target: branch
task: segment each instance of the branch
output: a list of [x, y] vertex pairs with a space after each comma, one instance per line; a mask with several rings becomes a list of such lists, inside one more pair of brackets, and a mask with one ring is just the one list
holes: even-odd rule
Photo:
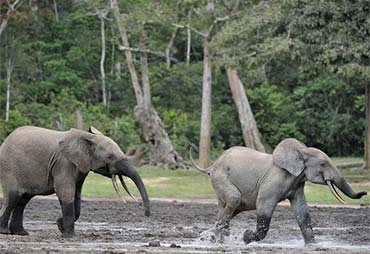
[[184, 25], [174, 23], [171, 25], [173, 25], [178, 28], [188, 28], [199, 35], [203, 37], [208, 37], [208, 34], [203, 33], [189, 25], [190, 24]]
[[224, 22], [228, 20], [232, 17], [236, 15], [235, 13], [231, 13], [231, 14], [224, 17], [218, 17], [214, 20], [212, 24], [209, 28], [207, 33], [207, 37], [209, 36], [216, 25], [220, 22]]
[[[166, 58], [166, 55], [161, 52], [149, 50], [150, 49], [134, 48], [130, 47], [126, 47], [121, 45], [120, 47], [119, 45], [119, 50], [129, 51], [134, 52], [147, 53]], [[171, 60], [175, 62], [179, 62], [178, 61], [176, 58], [170, 57]]]

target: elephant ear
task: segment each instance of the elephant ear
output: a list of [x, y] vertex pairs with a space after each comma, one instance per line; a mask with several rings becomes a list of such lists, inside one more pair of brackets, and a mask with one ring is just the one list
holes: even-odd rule
[[101, 133], [101, 132], [94, 127], [92, 126], [90, 126], [89, 131], [89, 133], [94, 134], [104, 135]]
[[61, 154], [77, 167], [80, 171], [84, 173], [88, 173], [91, 169], [92, 155], [93, 150], [95, 147], [93, 140], [94, 136], [90, 133], [75, 129], [71, 129], [66, 133], [64, 137], [59, 143], [59, 147]]
[[304, 150], [307, 148], [303, 143], [295, 139], [291, 138], [288, 138], [281, 141], [274, 150], [272, 154], [274, 163], [281, 168], [283, 168], [288, 171], [291, 175], [297, 176], [301, 174], [305, 167], [304, 162], [304, 158], [302, 152]]

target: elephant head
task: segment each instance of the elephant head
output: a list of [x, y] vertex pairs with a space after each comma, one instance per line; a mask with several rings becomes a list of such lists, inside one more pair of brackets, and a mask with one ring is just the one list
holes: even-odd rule
[[273, 152], [273, 160], [276, 165], [286, 170], [292, 175], [297, 176], [304, 174], [305, 179], [311, 182], [319, 184], [327, 184], [332, 193], [340, 202], [345, 203], [342, 197], [339, 195], [334, 186], [338, 187], [345, 195], [353, 199], [358, 199], [367, 194], [366, 192], [354, 192], [349, 185], [341, 175], [331, 159], [322, 151], [316, 148], [308, 147], [298, 140], [292, 138], [288, 138], [280, 142]]
[[127, 176], [135, 183], [141, 195], [143, 202], [146, 216], [150, 216], [150, 206], [148, 196], [145, 187], [141, 178], [137, 171], [131, 166], [127, 159], [127, 158], [120, 148], [113, 140], [99, 132], [95, 127], [90, 127], [89, 132], [82, 131], [75, 129], [68, 131], [64, 137], [59, 143], [60, 152], [72, 163], [75, 165], [78, 170], [85, 174], [87, 174], [90, 170], [112, 179], [113, 186], [117, 194], [122, 201], [126, 202], [119, 192], [116, 180], [116, 176], [118, 175], [121, 183], [130, 196], [131, 195], [127, 188], [122, 176]]

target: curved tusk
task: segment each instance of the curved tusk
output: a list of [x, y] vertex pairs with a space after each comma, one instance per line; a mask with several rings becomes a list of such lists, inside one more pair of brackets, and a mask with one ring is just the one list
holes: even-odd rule
[[112, 177], [112, 183], [117, 195], [122, 202], [127, 203], [127, 202], [124, 198], [119, 191], [118, 186], [116, 180], [116, 175], [113, 174]]
[[120, 181], [122, 185], [125, 190], [133, 200], [137, 201], [135, 197], [131, 194], [126, 184], [125, 183], [124, 179], [123, 179], [122, 175], [118, 175]]
[[339, 195], [334, 186], [332, 182], [328, 180], [329, 181], [326, 181], [327, 184], [331, 192], [337, 199], [337, 200], [343, 204], [347, 204], [346, 203], [343, 198]]

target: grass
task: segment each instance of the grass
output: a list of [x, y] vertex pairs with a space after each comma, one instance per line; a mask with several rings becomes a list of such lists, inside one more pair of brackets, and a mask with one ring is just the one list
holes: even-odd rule
[[332, 157], [334, 158], [330, 158], [337, 164], [342, 163], [348, 163], [363, 162], [364, 160], [363, 158], [359, 157]]
[[[145, 185], [149, 196], [154, 197], [183, 198], [212, 198], [215, 196], [211, 186], [209, 178], [207, 175], [194, 171], [176, 170], [176, 171], [156, 169], [148, 169], [138, 168], [139, 173], [143, 179]], [[114, 189], [113, 190], [111, 179], [103, 177], [97, 174], [90, 173], [83, 187], [83, 196], [88, 197], [116, 197]], [[129, 189], [133, 195], [138, 196], [139, 192], [134, 184], [127, 176], [125, 179]]]
[[[216, 198], [212, 188], [209, 177], [205, 174], [193, 171], [177, 170], [175, 171], [156, 169], [139, 168], [138, 171], [142, 178], [147, 189], [149, 197], [174, 198], [186, 198], [190, 199], [203, 198]], [[115, 198], [116, 196], [110, 179], [101, 176], [97, 174], [90, 173], [84, 185], [83, 192], [83, 197], [104, 197]], [[321, 203], [338, 204], [338, 202], [333, 196], [327, 186], [314, 184], [308, 182], [305, 189], [306, 197], [308, 202]], [[367, 191], [370, 193], [370, 176], [366, 171], [360, 170], [351, 170], [341, 170], [343, 175], [350, 183], [354, 190], [359, 191]], [[370, 195], [368, 195], [359, 200], [353, 200], [341, 195], [350, 204], [370, 204]], [[130, 179], [125, 178], [128, 186], [134, 196], [139, 196], [138, 190]]]

